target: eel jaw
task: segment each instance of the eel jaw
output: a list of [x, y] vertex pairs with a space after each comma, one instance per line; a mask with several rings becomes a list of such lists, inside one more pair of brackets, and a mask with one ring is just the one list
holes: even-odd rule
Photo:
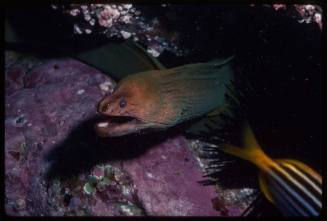
[[122, 136], [128, 134], [134, 133], [142, 129], [147, 127], [147, 123], [139, 119], [131, 117], [121, 116], [108, 116], [108, 114], [106, 120], [97, 123], [95, 126], [96, 133], [101, 137], [113, 137]]

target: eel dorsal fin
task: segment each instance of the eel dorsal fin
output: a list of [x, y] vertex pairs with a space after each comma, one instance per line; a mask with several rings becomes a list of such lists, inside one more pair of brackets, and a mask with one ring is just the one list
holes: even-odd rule
[[163, 65], [155, 58], [151, 55], [140, 45], [130, 40], [128, 40], [121, 43], [110, 42], [99, 47], [90, 49], [77, 54], [75, 57], [80, 60], [104, 72], [117, 80], [119, 80], [131, 74], [144, 71], [165, 69]]

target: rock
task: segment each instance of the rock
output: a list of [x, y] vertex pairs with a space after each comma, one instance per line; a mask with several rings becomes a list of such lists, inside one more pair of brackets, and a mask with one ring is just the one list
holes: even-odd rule
[[211, 201], [216, 195], [215, 191], [213, 186], [204, 186], [199, 183], [203, 179], [201, 171], [188, 146], [187, 140], [183, 136], [179, 136], [153, 147], [138, 159], [123, 162], [123, 168], [131, 174], [140, 199], [143, 203], [146, 211], [148, 215], [157, 216], [155, 215], [164, 216], [215, 216], [220, 215], [218, 211], [214, 210]]
[[17, 66], [11, 69], [9, 70], [11, 71], [6, 72], [6, 77], [5, 81], [6, 85], [6, 95], [10, 95], [17, 91], [18, 90], [22, 89], [24, 87], [23, 82], [23, 77], [25, 74], [23, 67]]
[[[6, 188], [5, 192], [6, 198], [6, 211], [8, 215], [54, 215], [46, 202], [48, 197], [49, 191], [45, 185], [44, 174], [46, 170], [47, 164], [44, 160], [44, 154], [51, 150], [55, 145], [65, 139], [71, 130], [81, 122], [86, 119], [95, 115], [96, 109], [96, 105], [103, 95], [99, 85], [104, 82], [111, 82], [111, 89], [115, 83], [109, 78], [95, 69], [88, 66], [76, 60], [68, 58], [54, 60], [48, 60], [43, 64], [35, 67], [30, 71], [24, 66], [16, 63], [6, 70], [5, 137], [5, 164]], [[84, 94], [76, 95], [80, 90], [85, 90]], [[53, 202], [60, 199], [51, 198]], [[50, 203], [50, 207], [55, 205]]]

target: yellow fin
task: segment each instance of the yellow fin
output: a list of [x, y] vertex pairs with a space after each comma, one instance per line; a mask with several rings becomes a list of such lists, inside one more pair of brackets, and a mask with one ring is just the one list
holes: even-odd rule
[[243, 128], [243, 134], [242, 138], [243, 144], [245, 147], [246, 148], [253, 151], [253, 150], [260, 149], [261, 149], [257, 142], [253, 132], [250, 126], [247, 122], [245, 122]]
[[261, 169], [265, 170], [267, 169], [269, 164], [273, 163], [273, 161], [267, 156], [265, 154], [257, 142], [255, 137], [248, 123], [246, 121], [243, 127], [243, 134], [242, 139], [244, 146], [245, 147], [236, 147], [232, 145], [224, 144], [223, 149], [225, 152], [249, 161], [255, 164]]
[[258, 178], [259, 180], [259, 182], [260, 188], [263, 193], [268, 200], [272, 203], [274, 203], [273, 200], [272, 196], [268, 188], [268, 185], [266, 180], [264, 176], [265, 176], [263, 172], [261, 171]]
[[248, 159], [247, 155], [246, 150], [242, 149], [241, 147], [237, 147], [229, 144], [224, 144], [223, 147], [223, 151], [227, 153], [238, 157], [246, 160], [251, 160], [249, 159]]

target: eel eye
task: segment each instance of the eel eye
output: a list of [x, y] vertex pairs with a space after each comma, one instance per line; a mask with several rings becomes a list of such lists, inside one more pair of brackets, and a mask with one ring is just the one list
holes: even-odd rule
[[120, 108], [122, 108], [126, 107], [127, 103], [128, 102], [124, 99], [121, 99], [119, 103]]

